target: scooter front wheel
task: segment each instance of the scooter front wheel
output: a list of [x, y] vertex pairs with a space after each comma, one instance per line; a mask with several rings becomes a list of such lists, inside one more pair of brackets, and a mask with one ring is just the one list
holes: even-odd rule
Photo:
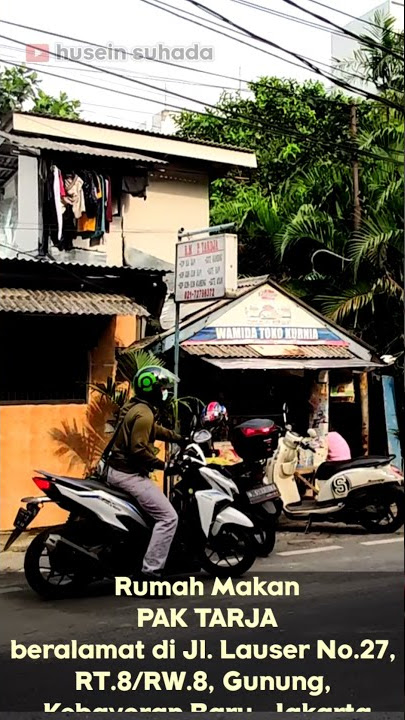
[[390, 487], [369, 500], [361, 514], [360, 521], [364, 528], [372, 532], [380, 534], [386, 534], [395, 532], [404, 525], [405, 517], [405, 497], [404, 493], [400, 488], [394, 487]]
[[206, 572], [215, 577], [238, 577], [242, 575], [250, 569], [256, 559], [256, 555], [254, 547], [254, 541], [252, 535], [244, 529], [237, 526], [226, 525], [220, 531], [217, 536], [210, 536], [205, 547], [201, 557], [201, 566]]

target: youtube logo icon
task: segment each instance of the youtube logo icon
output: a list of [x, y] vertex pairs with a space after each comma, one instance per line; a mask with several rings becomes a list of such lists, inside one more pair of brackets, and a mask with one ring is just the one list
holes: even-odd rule
[[49, 62], [49, 44], [40, 44], [26, 44], [26, 58], [27, 62]]

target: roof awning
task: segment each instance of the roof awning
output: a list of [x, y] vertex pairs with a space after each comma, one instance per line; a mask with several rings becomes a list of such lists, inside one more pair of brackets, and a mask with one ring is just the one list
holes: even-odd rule
[[121, 150], [109, 148], [94, 147], [90, 145], [79, 144], [56, 141], [43, 138], [20, 136], [0, 131], [0, 140], [3, 138], [6, 142], [23, 149], [28, 149], [61, 152], [66, 152], [111, 158], [115, 159], [132, 161], [143, 164], [166, 165], [166, 161], [156, 159], [149, 156], [125, 150]]
[[83, 291], [0, 288], [0, 312], [29, 313], [35, 313], [51, 315], [100, 315], [104, 316], [127, 315], [142, 317], [150, 316], [147, 310], [125, 295], [113, 294], [106, 294]]
[[370, 369], [378, 367], [384, 367], [383, 363], [380, 364], [358, 359], [306, 359], [302, 360], [280, 359], [262, 359], [256, 358], [236, 359], [232, 358], [224, 359], [216, 359], [202, 358], [207, 362], [223, 370], [311, 370], [334, 369]]

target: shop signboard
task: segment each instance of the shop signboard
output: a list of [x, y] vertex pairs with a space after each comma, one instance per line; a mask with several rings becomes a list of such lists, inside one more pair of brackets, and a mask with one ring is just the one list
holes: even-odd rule
[[260, 352], [265, 354], [265, 346], [274, 345], [292, 346], [303, 345], [330, 345], [347, 346], [348, 344], [332, 327], [273, 287], [266, 285], [261, 287], [238, 303], [233, 304], [231, 309], [191, 338], [187, 342], [209, 343], [217, 345], [241, 344], [254, 345], [260, 347]]
[[178, 243], [176, 247], [176, 264], [175, 297], [176, 302], [192, 302], [217, 299], [226, 297], [235, 292], [237, 288], [237, 235], [223, 234], [192, 240], [185, 240]]

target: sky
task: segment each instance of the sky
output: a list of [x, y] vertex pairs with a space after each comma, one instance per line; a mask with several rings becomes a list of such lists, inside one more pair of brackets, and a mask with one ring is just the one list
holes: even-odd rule
[[[174, 12], [193, 13], [195, 22], [225, 24], [184, 0], [121, 0], [89, 2], [71, 0], [65, 5], [51, 0], [40, 0], [34, 3], [25, 0], [0, 4], [0, 32], [13, 40], [0, 39], [0, 59], [18, 63], [25, 62], [36, 70], [66, 76], [67, 80], [40, 74], [42, 90], [57, 96], [62, 89], [69, 97], [81, 100], [81, 113], [84, 119], [132, 127], [151, 127], [153, 115], [173, 105], [190, 109], [204, 110], [200, 102], [215, 103], [224, 89], [246, 93], [246, 82], [265, 75], [302, 80], [317, 77], [302, 67], [292, 66], [285, 61], [289, 55], [264, 45], [259, 46], [267, 52], [244, 45], [167, 13], [160, 8], [164, 5]], [[319, 63], [330, 65], [332, 37], [327, 26], [281, 0], [250, 0], [255, 4], [270, 9], [272, 14], [244, 6], [245, 0], [200, 0], [203, 4], [248, 29], [271, 40], [284, 48], [295, 51]], [[163, 60], [170, 58], [174, 66], [143, 59], [111, 59], [93, 56], [96, 49], [87, 43], [92, 43], [111, 48], [122, 48], [131, 54], [135, 47], [142, 56], [147, 52]], [[86, 68], [70, 60], [47, 56], [40, 62], [38, 56], [26, 60], [26, 48], [14, 40], [24, 43], [47, 44], [52, 52], [74, 52], [72, 56], [99, 69]], [[378, 5], [378, 0], [323, 0], [325, 4], [360, 17]], [[350, 22], [350, 18], [320, 6], [309, 0], [296, 0], [299, 5], [323, 16], [342, 26]], [[9, 21], [39, 28], [32, 30], [14, 27], [1, 21]], [[299, 20], [322, 25], [325, 30], [301, 24]], [[190, 59], [184, 53], [195, 53], [200, 53], [198, 60]], [[77, 81], [92, 83], [96, 88], [80, 85]], [[45, 29], [61, 35], [56, 37], [45, 34]], [[282, 17], [272, 12], [289, 14], [294, 19]], [[228, 27], [222, 29], [229, 34], [238, 32]], [[83, 42], [65, 40], [68, 35]], [[118, 77], [105, 74], [102, 70], [116, 73]], [[246, 42], [258, 45], [256, 41], [245, 38]], [[207, 74], [227, 75], [228, 79]], [[170, 92], [177, 93], [180, 97], [174, 97]], [[279, 57], [269, 56], [272, 51]], [[139, 83], [151, 84], [152, 88]]]

